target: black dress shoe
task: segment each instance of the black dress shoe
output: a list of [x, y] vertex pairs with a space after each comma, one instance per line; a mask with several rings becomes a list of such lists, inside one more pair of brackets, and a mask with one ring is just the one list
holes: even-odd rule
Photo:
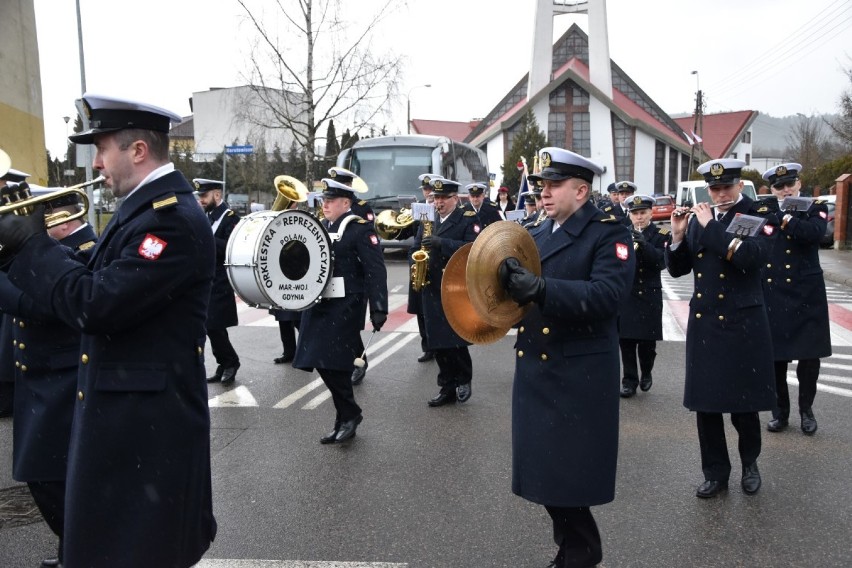
[[52, 568], [59, 567], [62, 566], [58, 557], [54, 557], [52, 558], [48, 558], [43, 560], [41, 564], [42, 567], [48, 567]]
[[335, 443], [338, 434], [340, 430], [340, 426], [336, 423], [334, 429], [326, 435], [319, 439], [321, 444], [331, 444]]
[[293, 361], [294, 357], [292, 354], [282, 354], [282, 356], [274, 358], [273, 362], [275, 363], [273, 364], [283, 364], [288, 363]]
[[426, 351], [416, 360], [421, 363], [423, 362], [427, 362], [435, 359], [435, 355], [433, 351]]
[[697, 489], [696, 496], [700, 498], [711, 498], [716, 496], [722, 492], [727, 490], [728, 486], [727, 481], [723, 482], [714, 480], [707, 480]]
[[470, 383], [465, 383], [467, 384], [462, 384], [456, 387], [456, 395], [458, 402], [463, 403], [470, 399], [472, 392], [472, 388]]
[[235, 379], [237, 371], [240, 367], [240, 363], [238, 363], [234, 366], [224, 369], [221, 378], [221, 382], [223, 385], [233, 383]]
[[756, 462], [744, 468], [741, 483], [743, 491], [749, 495], [753, 495], [757, 493], [761, 486], [761, 478]]
[[353, 385], [360, 385], [365, 377], [367, 368], [366, 364], [362, 367], [355, 366], [351, 377], [351, 381]]
[[789, 423], [787, 418], [781, 417], [777, 417], [779, 418], [774, 418], [768, 422], [767, 426], [767, 430], [771, 432], [780, 432], [786, 429]]
[[430, 407], [437, 407], [456, 402], [457, 397], [455, 391], [453, 390], [446, 391], [442, 390], [434, 397], [427, 402]]
[[624, 398], [628, 398], [633, 397], [636, 393], [636, 389], [631, 387], [629, 387], [625, 386], [621, 388], [620, 393], [620, 397]]
[[801, 411], [801, 429], [804, 434], [809, 435], [813, 435], [817, 430], [817, 423], [814, 416], [812, 409]]
[[641, 391], [646, 392], [650, 390], [653, 384], [653, 378], [651, 373], [646, 373], [648, 374], [643, 375], [640, 381], [639, 388], [640, 386]]
[[207, 378], [206, 381], [208, 383], [220, 382], [223, 376], [224, 368], [220, 365], [218, 365], [216, 370], [213, 376]]
[[357, 426], [361, 423], [363, 418], [360, 415], [354, 419], [347, 421], [341, 423], [338, 434], [336, 436], [335, 443], [341, 443], [351, 439], [356, 435]]

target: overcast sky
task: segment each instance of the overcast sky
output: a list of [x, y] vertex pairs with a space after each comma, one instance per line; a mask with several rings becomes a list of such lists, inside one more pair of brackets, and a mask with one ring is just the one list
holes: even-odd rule
[[[852, 67], [852, 0], [607, 0], [610, 57], [669, 114], [692, 112], [697, 79], [707, 101], [707, 112], [749, 109], [776, 116], [837, 112], [842, 91], [851, 87], [843, 69]], [[87, 89], [91, 92], [120, 95], [151, 102], [187, 116], [190, 112], [188, 100], [194, 92], [244, 84], [243, 71], [250, 49], [251, 31], [236, 0], [147, 0], [138, 4], [114, 0], [80, 0], [83, 27]], [[464, 121], [485, 116], [529, 69], [535, 0], [409, 0], [382, 21], [379, 45], [406, 58], [400, 101], [392, 108], [393, 118], [387, 129], [392, 133], [405, 131], [406, 95], [412, 87], [428, 83], [433, 87], [411, 91], [412, 118]], [[35, 0], [47, 148], [54, 156], [64, 158], [66, 127], [62, 116], [75, 116], [73, 101], [81, 95], [75, 0]], [[385, 3], [379, 0], [354, 0], [344, 2], [354, 20]], [[575, 22], [587, 30], [586, 15], [561, 15], [555, 18], [555, 38]], [[336, 123], [338, 134], [348, 125]]]

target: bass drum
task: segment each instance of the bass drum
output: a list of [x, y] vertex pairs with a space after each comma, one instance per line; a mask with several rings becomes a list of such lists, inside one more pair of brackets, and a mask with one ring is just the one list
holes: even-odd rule
[[247, 304], [253, 307], [270, 308], [299, 311], [309, 308], [321, 299], [332, 278], [333, 264], [331, 240], [327, 231], [317, 219], [308, 213], [297, 210], [265, 211], [253, 213], [241, 219], [234, 229], [227, 244], [225, 263], [229, 280], [237, 295]]

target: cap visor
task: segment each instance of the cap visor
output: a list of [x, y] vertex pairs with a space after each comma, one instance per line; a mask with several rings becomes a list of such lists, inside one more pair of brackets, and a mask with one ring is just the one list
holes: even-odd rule
[[113, 128], [103, 129], [95, 128], [77, 134], [71, 135], [68, 137], [70, 141], [76, 144], [94, 144], [94, 138], [97, 134], [114, 132], [122, 129], [119, 128]]

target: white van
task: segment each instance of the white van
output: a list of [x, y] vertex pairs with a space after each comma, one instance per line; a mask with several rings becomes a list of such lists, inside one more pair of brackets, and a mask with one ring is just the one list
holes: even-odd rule
[[[706, 182], [702, 180], [695, 180], [691, 181], [683, 181], [679, 183], [675, 197], [676, 206], [692, 206], [697, 203], [704, 202], [711, 202], [708, 192]], [[742, 194], [754, 200], [757, 200], [754, 184], [748, 180], [742, 180], [744, 186]]]

